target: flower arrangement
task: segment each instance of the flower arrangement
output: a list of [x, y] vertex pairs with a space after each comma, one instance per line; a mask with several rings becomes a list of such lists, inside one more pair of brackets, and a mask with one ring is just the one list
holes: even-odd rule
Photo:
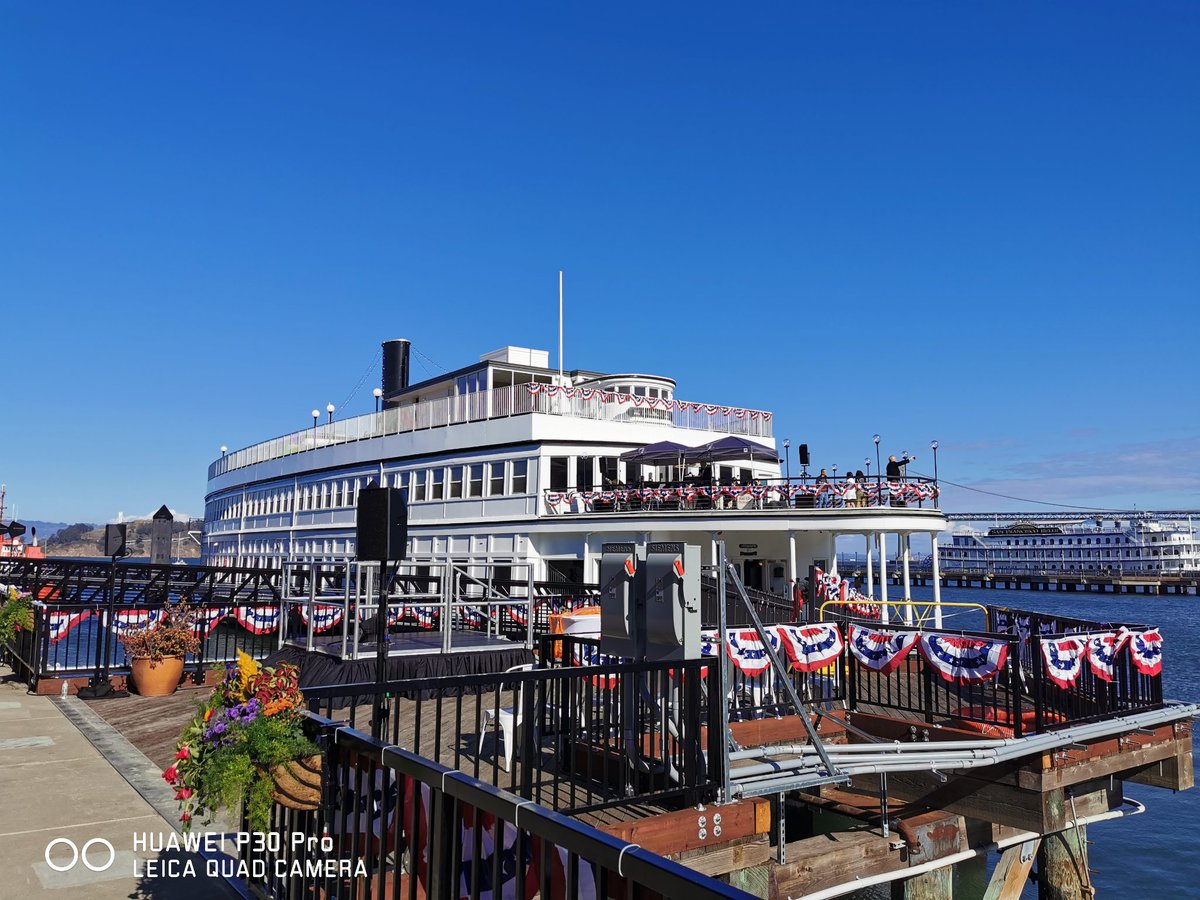
[[158, 621], [144, 628], [130, 628], [118, 637], [124, 645], [127, 654], [131, 657], [148, 659], [152, 668], [166, 657], [183, 657], [197, 654], [200, 650], [201, 643], [196, 631], [196, 611], [185, 600], [177, 603], [164, 605], [161, 616]]
[[27, 593], [22, 593], [14, 586], [9, 586], [0, 593], [0, 599], [4, 600], [0, 608], [0, 644], [12, 644], [18, 631], [31, 631], [33, 627], [33, 609], [32, 596]]
[[302, 728], [303, 696], [298, 686], [298, 669], [288, 664], [266, 668], [240, 651], [237, 661], [227, 665], [226, 676], [206, 702], [199, 704], [197, 716], [187, 725], [177, 746], [175, 762], [162, 776], [175, 789], [185, 830], [189, 829], [193, 818], [201, 817], [207, 825], [219, 809], [234, 809], [243, 804], [251, 830], [265, 831], [276, 786], [273, 768], [320, 753], [318, 749], [305, 735]]

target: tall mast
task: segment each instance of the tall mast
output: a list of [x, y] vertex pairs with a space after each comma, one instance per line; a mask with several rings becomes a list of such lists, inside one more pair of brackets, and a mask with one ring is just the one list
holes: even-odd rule
[[559, 386], [564, 385], [563, 366], [563, 270], [559, 271], [559, 329], [558, 333], [559, 345]]

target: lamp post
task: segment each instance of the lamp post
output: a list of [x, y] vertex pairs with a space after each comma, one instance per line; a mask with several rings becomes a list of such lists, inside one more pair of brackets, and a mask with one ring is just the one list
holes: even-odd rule
[[222, 457], [225, 457], [227, 453], [228, 448], [224, 445], [220, 446], [220, 450]]
[[783, 446], [785, 451], [785, 464], [786, 480], [790, 483], [790, 440], [786, 438], [783, 442]]
[[[939, 444], [937, 440], [933, 440], [930, 445], [933, 454], [934, 474], [934, 479], [935, 489], [938, 485], [938, 469], [937, 452]], [[940, 508], [939, 497], [935, 495], [935, 508]]]
[[380, 404], [383, 393], [382, 389], [377, 387], [373, 390], [373, 394], [375, 401], [375, 411], [377, 414], [380, 410]]
[[313, 409], [311, 413], [313, 421], [313, 430], [312, 445], [315, 450], [317, 443], [317, 429], [320, 413], [318, 409]]
[[879, 434], [875, 434], [873, 437], [876, 451], [877, 483], [877, 487], [881, 487], [880, 482], [882, 474], [882, 468], [880, 464], [880, 442], [881, 438]]
[[335, 408], [334, 404], [330, 403], [326, 405], [326, 410], [328, 417], [328, 423], [331, 424], [333, 415]]

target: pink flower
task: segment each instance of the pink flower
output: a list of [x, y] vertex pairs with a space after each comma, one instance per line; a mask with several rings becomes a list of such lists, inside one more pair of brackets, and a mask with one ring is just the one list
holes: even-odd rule
[[175, 800], [187, 800], [193, 795], [193, 789], [184, 787], [178, 790], [175, 796]]
[[178, 778], [177, 770], [175, 766], [172, 766], [162, 773], [162, 777], [169, 783], [174, 783]]
[[192, 818], [191, 814], [187, 812], [183, 812], [180, 817], [180, 821], [185, 823], [190, 822]]
[[186, 744], [181, 746], [175, 756], [175, 759], [180, 760], [187, 760], [190, 756], [190, 751]]

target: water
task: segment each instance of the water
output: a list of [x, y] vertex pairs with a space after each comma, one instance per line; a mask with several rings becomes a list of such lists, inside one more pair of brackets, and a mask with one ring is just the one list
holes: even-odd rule
[[[1132, 898], [1153, 895], [1160, 898], [1200, 898], [1200, 882], [1195, 873], [1196, 853], [1191, 829], [1200, 819], [1200, 788], [1176, 794], [1164, 790], [1125, 783], [1124, 795], [1146, 805], [1145, 814], [1091, 825], [1088, 830], [1092, 882], [1098, 898]], [[1102, 621], [1111, 620], [1141, 623], [1160, 627], [1164, 638], [1164, 697], [1192, 701], [1200, 699], [1200, 597], [1175, 596], [1086, 594], [1004, 590], [943, 588], [942, 600], [1002, 605]], [[972, 630], [982, 627], [982, 615], [963, 612], [945, 620], [944, 627]], [[932, 588], [913, 588], [913, 599], [931, 598]], [[1022, 894], [1023, 900], [1034, 900], [1037, 891], [1031, 885]], [[901, 589], [889, 587], [889, 599], [894, 599]], [[988, 869], [997, 861], [994, 854]]]

